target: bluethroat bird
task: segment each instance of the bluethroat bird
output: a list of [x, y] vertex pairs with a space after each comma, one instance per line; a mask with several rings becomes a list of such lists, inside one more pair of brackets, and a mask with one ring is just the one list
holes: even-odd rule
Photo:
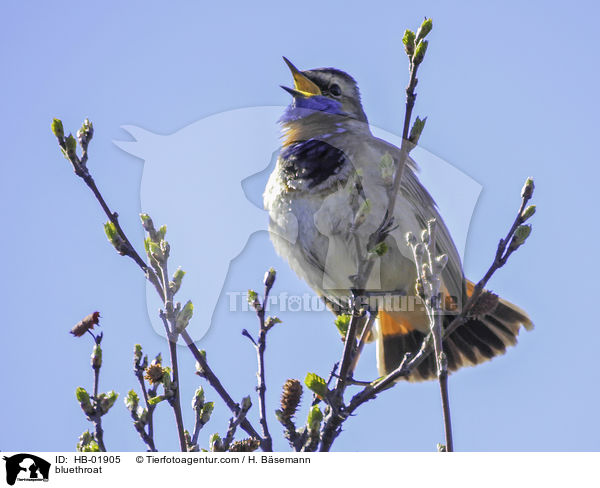
[[[292, 100], [280, 120], [283, 129], [282, 146], [275, 168], [268, 181], [264, 195], [264, 204], [269, 213], [271, 238], [277, 252], [288, 261], [292, 269], [320, 295], [335, 313], [347, 313], [360, 248], [366, 249], [368, 239], [382, 222], [388, 202], [387, 189], [390, 185], [390, 160], [399, 165], [401, 149], [372, 135], [356, 81], [345, 72], [332, 68], [323, 68], [301, 71], [284, 58], [293, 76], [294, 88], [282, 87], [291, 94]], [[387, 250], [377, 261], [364, 290], [367, 295], [385, 297], [378, 305], [377, 327], [371, 335], [376, 340], [378, 369], [381, 375], [391, 372], [398, 366], [407, 352], [416, 353], [429, 330], [429, 319], [415, 291], [417, 274], [412, 253], [404, 241], [408, 231], [419, 236], [431, 218], [436, 220], [436, 251], [449, 257], [442, 275], [442, 288], [448, 310], [457, 309], [472, 294], [474, 284], [465, 279], [459, 254], [431, 196], [418, 180], [416, 163], [409, 157], [405, 167], [393, 214], [394, 227], [386, 238]], [[443, 341], [449, 370], [454, 371], [464, 366], [479, 364], [505, 352], [507, 346], [516, 344], [520, 328], [532, 329], [533, 325], [525, 311], [500, 298], [497, 303], [459, 327]], [[436, 375], [435, 359], [431, 356], [413, 371], [407, 379], [411, 381], [434, 379]], [[454, 316], [449, 312], [443, 316], [447, 326]]]

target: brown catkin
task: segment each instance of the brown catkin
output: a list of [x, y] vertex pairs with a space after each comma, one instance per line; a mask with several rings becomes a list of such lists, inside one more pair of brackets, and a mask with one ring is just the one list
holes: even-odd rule
[[85, 334], [88, 330], [93, 329], [94, 325], [99, 323], [100, 314], [97, 310], [85, 317], [73, 327], [70, 333], [76, 337], [80, 337]]
[[294, 416], [299, 405], [303, 391], [300, 381], [296, 379], [289, 379], [284, 383], [281, 401], [281, 411], [283, 417], [289, 419]]
[[230, 452], [252, 452], [256, 450], [260, 445], [260, 440], [253, 438], [247, 438], [242, 440], [233, 442], [230, 446], [229, 449]]
[[161, 364], [153, 361], [151, 365], [146, 369], [144, 378], [152, 384], [156, 384], [161, 382], [163, 378], [164, 370], [161, 365]]
[[484, 291], [477, 300], [472, 307], [470, 311], [470, 315], [477, 317], [492, 313], [495, 309], [498, 304], [499, 299], [497, 295], [493, 293], [488, 291]]

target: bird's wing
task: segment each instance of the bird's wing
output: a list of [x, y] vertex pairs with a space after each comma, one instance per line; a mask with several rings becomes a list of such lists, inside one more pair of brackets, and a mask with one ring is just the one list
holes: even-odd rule
[[418, 179], [417, 175], [410, 167], [406, 167], [404, 173], [400, 191], [412, 204], [418, 220], [422, 223], [422, 229], [427, 228], [427, 222], [432, 219], [436, 219], [436, 250], [438, 254], [446, 254], [448, 257], [448, 263], [443, 274], [443, 281], [448, 290], [451, 295], [459, 298], [463, 296], [464, 292], [464, 278], [461, 261], [460, 257], [449, 231], [437, 209], [435, 202], [431, 196]]
[[[460, 299], [464, 296], [465, 288], [461, 259], [448, 229], [437, 209], [435, 201], [419, 180], [417, 175], [418, 164], [409, 156], [404, 171], [400, 191], [401, 195], [405, 201], [409, 203], [411, 209], [420, 226], [419, 231], [427, 228], [427, 222], [432, 219], [436, 219], [436, 250], [438, 254], [446, 254], [448, 258], [448, 263], [442, 275], [443, 282], [449, 294]], [[381, 153], [389, 152], [397, 163], [400, 158], [400, 148], [378, 138]], [[406, 212], [406, 204], [399, 199], [394, 212]]]

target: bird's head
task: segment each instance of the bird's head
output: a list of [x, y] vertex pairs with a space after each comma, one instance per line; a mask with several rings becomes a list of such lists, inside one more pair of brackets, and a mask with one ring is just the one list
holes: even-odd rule
[[362, 107], [358, 86], [355, 80], [348, 74], [340, 70], [332, 68], [320, 68], [302, 71], [298, 70], [285, 56], [284, 60], [292, 73], [294, 82], [294, 88], [281, 86], [293, 96], [293, 101], [281, 121], [289, 122], [301, 119], [317, 112], [322, 112], [334, 115], [348, 117], [367, 124], [367, 118]]

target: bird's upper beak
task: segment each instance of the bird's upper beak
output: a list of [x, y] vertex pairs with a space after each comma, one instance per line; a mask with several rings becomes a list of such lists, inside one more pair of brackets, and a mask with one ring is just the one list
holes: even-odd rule
[[322, 93], [319, 87], [294, 66], [285, 56], [283, 59], [292, 73], [294, 81], [294, 89], [283, 86], [281, 87], [294, 96], [301, 96], [308, 97], [316, 95], [321, 95]]

